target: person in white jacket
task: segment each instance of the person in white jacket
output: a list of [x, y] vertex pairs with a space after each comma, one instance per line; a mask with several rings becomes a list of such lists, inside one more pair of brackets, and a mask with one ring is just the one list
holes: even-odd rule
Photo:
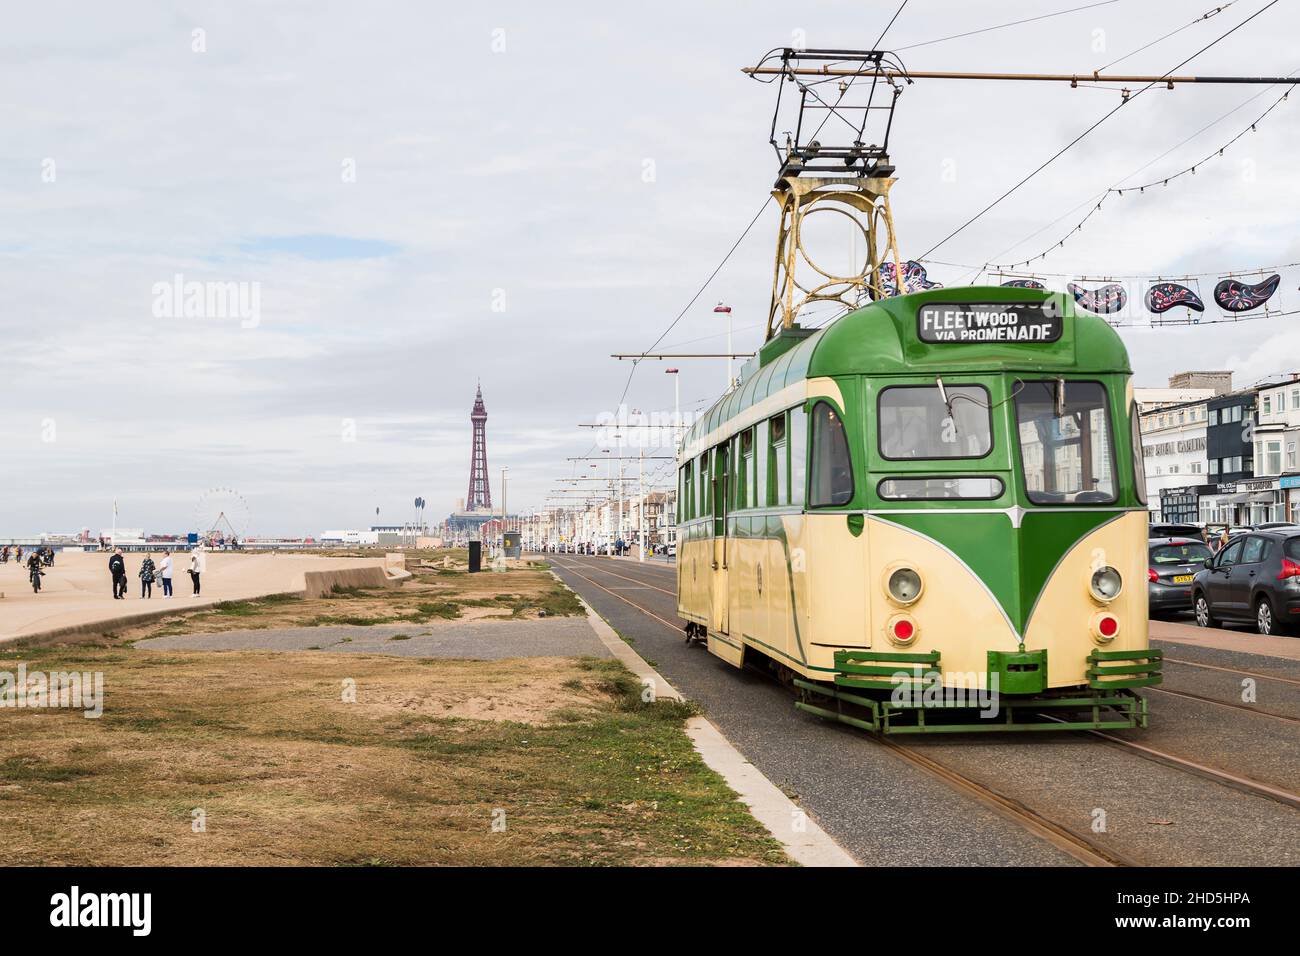
[[189, 572], [193, 587], [193, 595], [197, 597], [200, 593], [200, 576], [206, 568], [206, 554], [201, 545], [197, 545], [191, 550]]
[[164, 556], [159, 563], [159, 573], [162, 580], [163, 588], [163, 595], [164, 599], [172, 597], [172, 580], [173, 560], [169, 550], [164, 552]]

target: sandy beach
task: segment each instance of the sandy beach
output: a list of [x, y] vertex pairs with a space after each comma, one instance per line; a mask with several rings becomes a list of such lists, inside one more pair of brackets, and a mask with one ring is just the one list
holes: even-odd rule
[[[110, 621], [144, 613], [203, 606], [219, 602], [303, 589], [305, 571], [384, 566], [383, 558], [329, 558], [297, 554], [208, 552], [200, 596], [194, 597], [188, 573], [189, 555], [183, 552], [174, 553], [174, 598], [163, 599], [161, 581], [155, 581], [152, 599], [141, 599], [138, 572], [145, 553], [125, 553], [128, 581], [127, 599], [113, 600], [107, 553], [58, 553], [54, 566], [46, 569], [39, 595], [30, 588], [26, 566], [12, 561], [0, 566], [0, 642], [66, 627]], [[152, 554], [156, 565], [161, 555]]]

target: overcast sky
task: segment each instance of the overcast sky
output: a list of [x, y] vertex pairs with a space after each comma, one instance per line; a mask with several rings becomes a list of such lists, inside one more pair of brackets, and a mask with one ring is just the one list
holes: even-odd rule
[[[417, 494], [440, 519], [467, 493], [473, 389], [483, 383], [494, 499], [508, 464], [511, 509], [535, 507], [593, 442], [587, 423], [614, 409], [629, 369], [608, 354], [646, 349], [692, 296], [758, 209], [776, 171], [767, 137], [774, 92], [739, 72], [773, 46], [869, 47], [897, 7], [889, 2], [476, 3], [208, 2], [46, 3], [14, 7], [0, 36], [0, 271], [3, 293], [0, 535], [108, 527], [118, 500], [120, 527], [192, 531], [208, 488], [235, 488], [249, 504], [251, 533], [308, 533], [406, 518]], [[1065, 273], [1187, 273], [1300, 261], [1297, 101], [1286, 103], [1223, 157], [1156, 193], [1114, 199], [1040, 269]], [[904, 257], [918, 256], [1113, 107], [1115, 92], [1046, 84], [920, 82], [901, 96], [891, 144], [899, 181], [892, 200]], [[1183, 86], [1142, 96], [933, 257], [973, 264], [1041, 252], [1083, 213], [1049, 224], [1261, 91], [1258, 87]], [[1089, 72], [1210, 10], [1210, 0], [1121, 0], [1092, 9], [902, 53], [910, 69]], [[1241, 384], [1300, 366], [1295, 317], [1204, 327], [1125, 331], [1140, 384], [1159, 384], [1178, 369], [1233, 367]], [[726, 331], [711, 309], [722, 298], [734, 307], [737, 349], [756, 346], [767, 304], [776, 217], [771, 205], [731, 261], [662, 346], [721, 351]], [[1285, 75], [1300, 69], [1300, 12], [1282, 2], [1189, 65], [1183, 72]], [[882, 45], [894, 49], [1087, 2], [910, 2]], [[1239, 0], [1222, 13], [1123, 62], [1122, 71], [1163, 73], [1266, 2]], [[1229, 140], [1280, 94], [1271, 89], [1143, 171], [1132, 184], [1181, 169]], [[165, 290], [181, 282], [242, 283], [246, 308], [191, 314]], [[655, 362], [638, 368], [627, 402], [645, 411], [672, 409], [672, 381]], [[720, 361], [680, 362], [684, 407], [715, 398], [725, 379]], [[1276, 302], [1300, 309], [1299, 270], [1288, 271]], [[935, 265], [931, 277], [954, 285], [968, 270]]]

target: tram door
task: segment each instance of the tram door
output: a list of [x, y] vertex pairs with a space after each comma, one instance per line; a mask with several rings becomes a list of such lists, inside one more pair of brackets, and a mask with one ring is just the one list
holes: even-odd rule
[[724, 634], [729, 633], [729, 626], [727, 522], [729, 490], [728, 443], [723, 443], [714, 450], [711, 493], [711, 508], [713, 524], [713, 556], [710, 586], [711, 614], [710, 629]]

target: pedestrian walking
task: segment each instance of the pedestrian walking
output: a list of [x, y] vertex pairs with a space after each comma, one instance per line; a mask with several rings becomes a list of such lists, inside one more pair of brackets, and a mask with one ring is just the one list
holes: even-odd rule
[[206, 554], [201, 546], [197, 545], [191, 550], [189, 572], [193, 588], [193, 596], [199, 596], [201, 588], [201, 575], [206, 568]]
[[170, 551], [168, 549], [164, 554], [159, 566], [163, 589], [163, 597], [168, 598], [172, 597], [172, 573], [173, 563]]
[[112, 582], [113, 595], [114, 599], [125, 599], [127, 580], [125, 563], [120, 548], [115, 548], [109, 560], [109, 566]]
[[150, 556], [146, 555], [141, 565], [139, 572], [139, 576], [141, 580], [141, 598], [151, 598], [152, 594], [152, 586], [155, 579], [156, 565]]

